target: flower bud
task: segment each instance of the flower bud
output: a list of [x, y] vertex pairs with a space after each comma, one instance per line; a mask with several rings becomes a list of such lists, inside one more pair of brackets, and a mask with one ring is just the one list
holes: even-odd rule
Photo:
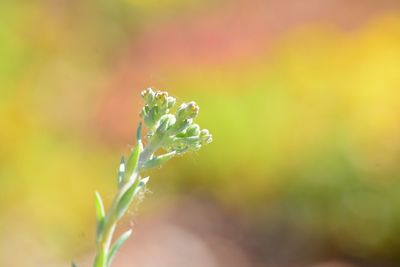
[[191, 119], [187, 119], [182, 121], [176, 120], [176, 122], [173, 127], [170, 128], [170, 134], [173, 135], [184, 135], [184, 131], [193, 123], [193, 120]]
[[182, 103], [179, 107], [176, 113], [176, 118], [180, 120], [183, 120], [185, 116], [185, 111], [187, 107], [187, 104], [186, 103]]
[[178, 120], [182, 120], [195, 118], [198, 115], [199, 111], [199, 107], [194, 101], [187, 103], [188, 104], [184, 103], [178, 108], [176, 115]]
[[150, 107], [145, 107], [142, 111], [142, 115], [144, 119], [144, 122], [148, 128], [153, 128], [154, 125], [156, 125], [158, 119], [158, 107], [155, 106], [150, 109], [148, 108]]
[[155, 96], [155, 92], [150, 88], [147, 89], [141, 92], [141, 95], [145, 102], [145, 104], [152, 106], [153, 106], [153, 104]]
[[208, 144], [212, 142], [212, 136], [207, 129], [204, 129], [200, 131], [200, 136], [199, 134], [200, 139], [200, 143], [203, 144]]
[[196, 103], [192, 101], [193, 102], [189, 102], [187, 109], [187, 114], [188, 118], [194, 118], [198, 115], [199, 111], [199, 107]]
[[161, 117], [159, 122], [159, 126], [157, 127], [156, 134], [161, 135], [163, 135], [171, 126], [175, 124], [176, 120], [175, 116], [171, 114], [166, 114]]
[[168, 94], [169, 93], [160, 91], [155, 94], [155, 102], [158, 107], [163, 110], [167, 109], [167, 102]]
[[172, 108], [175, 104], [176, 103], [176, 99], [174, 97], [170, 96], [168, 97], [167, 98], [167, 107], [168, 109]]
[[186, 131], [185, 135], [188, 136], [198, 136], [200, 133], [200, 129], [199, 125], [195, 124], [193, 124], [189, 126], [186, 130]]

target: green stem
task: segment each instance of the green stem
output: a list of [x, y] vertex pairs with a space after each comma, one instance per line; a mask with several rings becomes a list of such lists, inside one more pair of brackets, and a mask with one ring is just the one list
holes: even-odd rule
[[126, 191], [130, 188], [137, 178], [138, 180], [140, 175], [137, 175], [136, 179], [132, 179], [132, 180], [121, 187], [118, 191], [112, 202], [111, 206], [104, 219], [104, 223], [102, 229], [102, 230], [96, 243], [96, 255], [93, 267], [109, 267], [107, 261], [110, 250], [111, 244], [113, 237], [114, 232], [118, 222], [117, 211], [117, 205]]
[[151, 159], [154, 153], [155, 153], [162, 143], [164, 139], [163, 137], [156, 137], [151, 140], [151, 141], [144, 149], [140, 155], [139, 160], [138, 166], [139, 170], [138, 169], [139, 173], [142, 168], [143, 170], [143, 167], [147, 161]]

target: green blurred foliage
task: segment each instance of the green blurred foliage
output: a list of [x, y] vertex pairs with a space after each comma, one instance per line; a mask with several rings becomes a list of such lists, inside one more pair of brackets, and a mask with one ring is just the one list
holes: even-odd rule
[[[199, 124], [210, 129], [214, 136], [213, 144], [188, 158], [178, 158], [165, 168], [153, 172], [152, 189], [156, 194], [200, 194], [208, 196], [247, 217], [261, 229], [272, 213], [306, 231], [319, 233], [348, 255], [366, 258], [399, 258], [400, 206], [400, 21], [398, 14], [389, 14], [373, 19], [356, 31], [345, 32], [328, 24], [304, 25], [284, 34], [269, 47], [248, 57], [209, 64], [197, 64], [190, 58], [182, 65], [162, 61], [153, 63], [152, 85], [166, 86], [168, 91], [185, 100], [196, 100], [201, 107]], [[41, 255], [67, 260], [92, 246], [94, 238], [94, 223], [93, 191], [100, 190], [107, 205], [113, 195], [119, 157], [129, 139], [116, 135], [109, 135], [108, 125], [123, 124], [124, 136], [134, 132], [140, 102], [132, 99], [130, 106], [103, 111], [113, 113], [105, 124], [98, 117], [110, 96], [121, 94], [121, 89], [114, 85], [126, 66], [120, 63], [142, 34], [157, 29], [174, 16], [213, 5], [208, 1], [112, 1], [19, 2], [9, 1], [0, 3], [0, 111], [1, 119], [0, 142], [0, 231], [0, 265], [9, 266], [14, 250], [27, 251], [27, 259], [33, 262]], [[130, 95], [136, 95], [142, 88], [132, 88]], [[158, 64], [171, 67], [158, 69]]]
[[[228, 205], [238, 207], [260, 220], [269, 216], [268, 202], [272, 202], [281, 212], [281, 216], [307, 228], [311, 232], [319, 232], [348, 253], [363, 257], [397, 257], [399, 244], [400, 194], [400, 152], [400, 108], [400, 64], [400, 22], [398, 18], [391, 16], [370, 23], [360, 32], [344, 33], [332, 27], [309, 26], [298, 29], [280, 40], [273, 52], [260, 57], [257, 61], [234, 66], [229, 65], [179, 73], [171, 84], [177, 90], [191, 89], [189, 95], [198, 100], [201, 107], [200, 123], [213, 130], [214, 143], [191, 164], [190, 159], [179, 162], [180, 170], [187, 170], [181, 175], [192, 178], [183, 182], [194, 188], [203, 185], [206, 190], [210, 190], [216, 198]], [[195, 167], [199, 168], [194, 177], [191, 170]]]

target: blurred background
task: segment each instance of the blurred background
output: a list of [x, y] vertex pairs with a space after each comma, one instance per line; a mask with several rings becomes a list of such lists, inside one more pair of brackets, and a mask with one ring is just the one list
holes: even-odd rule
[[115, 267], [377, 267], [400, 266], [400, 2], [396, 0], [231, 0], [212, 1], [208, 0], [68, 0], [5, 1], [0, 4], [0, 267], [68, 266], [73, 259], [80, 266], [91, 266], [94, 249], [94, 191], [99, 190], [108, 205], [116, 191], [116, 177], [120, 154], [127, 154], [132, 144], [141, 104], [139, 92], [148, 87], [167, 90], [181, 101], [196, 100], [201, 108], [198, 122], [214, 134], [214, 142], [197, 153], [174, 159], [166, 167], [152, 171], [146, 200], [133, 210], [117, 231], [134, 226], [134, 234], [116, 257]]

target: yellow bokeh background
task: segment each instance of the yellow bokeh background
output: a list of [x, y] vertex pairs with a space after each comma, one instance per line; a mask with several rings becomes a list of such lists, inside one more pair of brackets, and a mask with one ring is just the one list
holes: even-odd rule
[[[189, 198], [209, 202], [223, 212], [228, 211], [239, 218], [236, 223], [252, 230], [243, 240], [237, 243], [257, 245], [247, 254], [251, 266], [318, 266], [309, 264], [332, 259], [348, 261], [351, 266], [390, 266], [400, 261], [400, 22], [400, 7], [396, 1], [357, 1], [353, 3], [329, 1], [332, 11], [314, 1], [305, 1], [303, 7], [291, 1], [220, 1], [104, 1], [7, 1], [0, 4], [0, 188], [0, 266], [67, 266], [73, 257], [85, 263], [93, 251], [94, 224], [93, 191], [99, 190], [108, 204], [113, 197], [119, 156], [127, 153], [134, 140], [134, 133], [141, 104], [139, 92], [147, 86], [167, 90], [181, 101], [196, 100], [201, 108], [198, 122], [213, 133], [214, 142], [197, 153], [175, 159], [166, 166], [151, 172], [150, 194], [145, 199], [135, 220], [154, 216], [164, 210], [164, 205], [177, 205]], [[269, 244], [275, 241], [267, 234], [283, 227], [302, 237], [314, 237], [308, 246], [317, 252], [311, 255], [298, 250], [293, 260], [304, 265], [283, 261], [267, 261]], [[293, 236], [277, 236], [290, 251]], [[349, 21], [342, 10], [360, 11]], [[120, 263], [120, 266], [137, 266], [133, 263]]]

